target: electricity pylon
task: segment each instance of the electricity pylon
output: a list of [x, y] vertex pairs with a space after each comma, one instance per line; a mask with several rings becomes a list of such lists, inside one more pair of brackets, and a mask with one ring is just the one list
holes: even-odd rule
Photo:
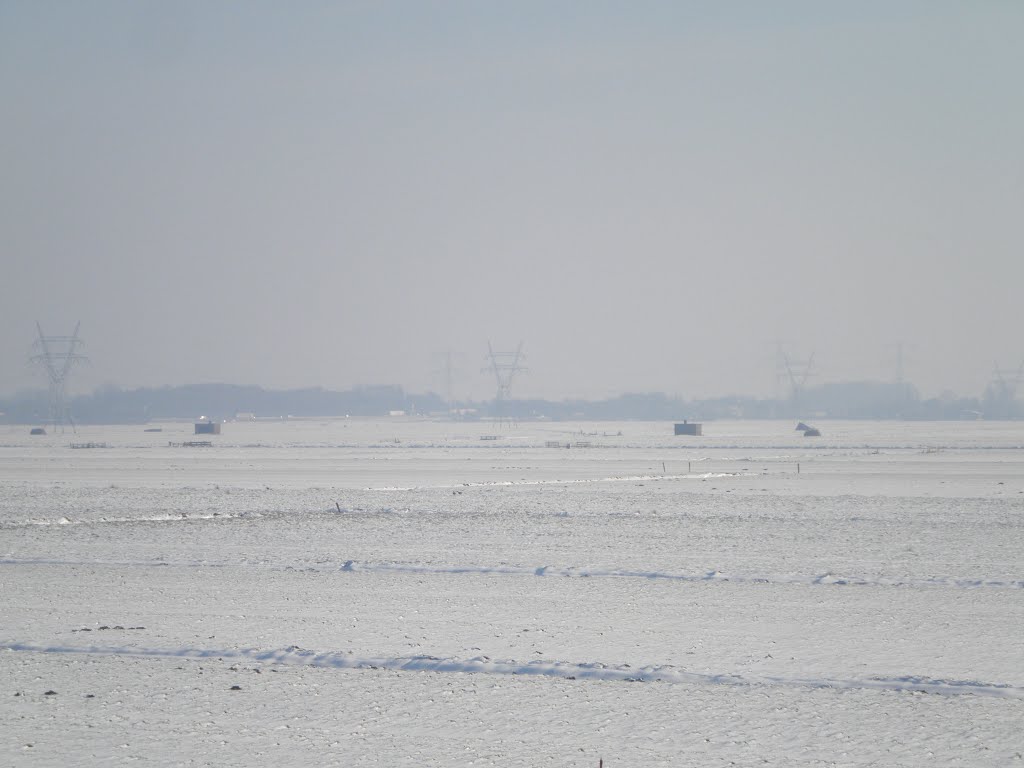
[[789, 388], [789, 401], [798, 412], [801, 406], [802, 396], [809, 378], [814, 375], [814, 353], [806, 360], [796, 360], [791, 358], [780, 343], [777, 347], [777, 368], [780, 379], [788, 380]]
[[482, 372], [492, 372], [496, 380], [495, 415], [498, 425], [502, 423], [505, 417], [505, 404], [509, 400], [511, 384], [516, 374], [528, 370], [519, 363], [524, 357], [522, 353], [523, 342], [520, 342], [515, 352], [495, 352], [489, 340], [488, 342], [488, 352], [489, 366], [483, 368]]
[[37, 320], [38, 337], [33, 346], [38, 352], [30, 357], [31, 362], [42, 364], [45, 368], [49, 379], [49, 423], [54, 431], [59, 430], [63, 432], [66, 423], [74, 427], [66, 397], [66, 389], [69, 373], [74, 364], [88, 362], [86, 357], [78, 353], [78, 347], [84, 343], [78, 336], [80, 323], [76, 323], [73, 334], [69, 336], [45, 336]]

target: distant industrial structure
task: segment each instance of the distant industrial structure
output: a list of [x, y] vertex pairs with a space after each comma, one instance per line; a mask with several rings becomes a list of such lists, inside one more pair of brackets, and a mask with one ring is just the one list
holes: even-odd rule
[[455, 408], [453, 392], [455, 369], [453, 362], [452, 350], [448, 349], [445, 353], [445, 361], [443, 369], [434, 371], [434, 375], [441, 374], [444, 378], [444, 393], [447, 415], [448, 418], [454, 418], [458, 415]]
[[481, 370], [484, 372], [492, 372], [495, 377], [497, 387], [496, 391], [494, 412], [496, 421], [500, 424], [506, 417], [505, 406], [510, 397], [511, 384], [516, 374], [528, 371], [519, 363], [524, 357], [522, 353], [523, 342], [520, 342], [515, 352], [495, 352], [489, 340], [488, 342], [488, 353], [489, 365]]
[[46, 370], [49, 382], [48, 422], [53, 430], [63, 432], [66, 424], [70, 424], [74, 432], [74, 423], [71, 416], [66, 390], [69, 375], [73, 366], [88, 361], [86, 357], [78, 353], [78, 348], [84, 343], [78, 336], [80, 323], [76, 323], [74, 331], [70, 336], [46, 336], [37, 320], [38, 337], [32, 346], [38, 351], [30, 357], [30, 361], [42, 365]]
[[685, 435], [690, 436], [702, 436], [702, 423], [690, 422], [685, 419], [683, 423], [674, 423], [674, 435], [679, 436]]
[[1001, 368], [997, 361], [994, 367], [993, 376], [985, 392], [983, 400], [985, 416], [993, 418], [1012, 418], [1018, 415], [1017, 402], [1017, 396], [1024, 379], [1024, 361], [1015, 369], [1009, 369]]

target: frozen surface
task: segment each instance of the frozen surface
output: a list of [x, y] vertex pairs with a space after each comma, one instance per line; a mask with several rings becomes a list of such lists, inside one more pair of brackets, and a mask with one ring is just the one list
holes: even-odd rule
[[[1024, 765], [1024, 425], [1013, 423], [820, 423], [824, 438], [802, 438], [788, 422], [711, 423], [701, 438], [673, 437], [668, 423], [486, 425], [390, 420], [230, 423], [209, 449], [168, 445], [192, 440], [190, 424], [165, 424], [160, 434], [137, 427], [90, 427], [76, 434], [29, 437], [25, 428], [0, 428], [0, 764], [51, 765], [112, 763], [580, 766], [727, 765]], [[70, 449], [71, 442], [105, 443], [106, 448]]]

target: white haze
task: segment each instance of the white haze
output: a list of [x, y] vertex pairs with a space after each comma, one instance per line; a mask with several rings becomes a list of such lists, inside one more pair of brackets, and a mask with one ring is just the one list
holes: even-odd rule
[[47, 333], [68, 333], [80, 319], [92, 365], [78, 372], [73, 389], [221, 381], [283, 387], [397, 383], [415, 391], [443, 389], [444, 351], [454, 350], [456, 396], [492, 396], [484, 359], [488, 338], [501, 350], [523, 343], [530, 371], [513, 386], [513, 395], [561, 398], [657, 389], [686, 396], [773, 392], [776, 340], [798, 359], [814, 354], [821, 380], [895, 377], [898, 342], [905, 345], [906, 376], [925, 392], [980, 393], [996, 363], [1015, 367], [1022, 357], [1021, 260], [1023, 6], [1013, 3], [515, 3], [177, 4], [96, 2], [87, 4], [7, 3], [0, 5], [0, 259], [0, 393], [45, 382], [26, 362], [38, 319]]

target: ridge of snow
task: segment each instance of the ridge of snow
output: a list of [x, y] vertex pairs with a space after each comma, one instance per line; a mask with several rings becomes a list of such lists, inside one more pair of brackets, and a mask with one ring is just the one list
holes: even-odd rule
[[661, 580], [681, 582], [720, 582], [749, 584], [874, 587], [937, 587], [966, 589], [985, 588], [1024, 589], [1024, 579], [1004, 579], [933, 577], [923, 579], [903, 578], [872, 578], [845, 576], [828, 573], [815, 575], [785, 574], [746, 575], [724, 573], [717, 570], [693, 573], [646, 570], [578, 567], [452, 564], [434, 565], [388, 562], [362, 562], [347, 560], [342, 563], [276, 564], [259, 562], [166, 561], [101, 560], [0, 557], [0, 566], [34, 565], [197, 568], [236, 568], [255, 567], [267, 570], [281, 571], [390, 573], [428, 575], [460, 575], [464, 574], [579, 578], [611, 578]]
[[343, 652], [318, 652], [293, 646], [277, 650], [193, 648], [146, 648], [127, 646], [73, 646], [2, 642], [0, 650], [15, 652], [141, 657], [242, 659], [276, 664], [345, 669], [383, 669], [401, 671], [503, 675], [519, 675], [622, 682], [660, 682], [674, 684], [754, 686], [780, 686], [823, 689], [864, 689], [944, 695], [973, 695], [1006, 698], [1024, 699], [1024, 687], [978, 681], [937, 679], [914, 675], [852, 679], [810, 678], [686, 672], [671, 665], [639, 667], [545, 660], [522, 662], [514, 660], [493, 660], [486, 656], [463, 659], [421, 655], [398, 657], [359, 656]]

